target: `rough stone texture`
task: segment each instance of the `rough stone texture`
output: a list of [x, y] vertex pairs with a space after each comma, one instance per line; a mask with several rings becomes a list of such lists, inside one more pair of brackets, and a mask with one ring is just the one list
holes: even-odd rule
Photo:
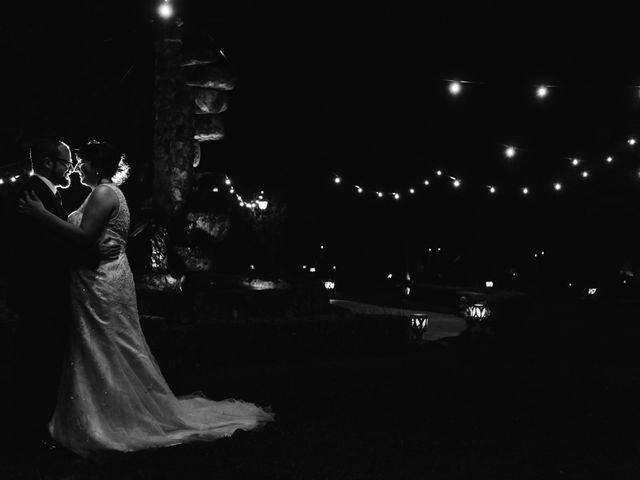
[[181, 266], [186, 272], [203, 271], [211, 270], [213, 264], [210, 258], [204, 255], [199, 248], [191, 246], [181, 246], [175, 248], [175, 252], [182, 262]]
[[191, 89], [186, 86], [181, 63], [182, 42], [179, 26], [164, 32], [156, 43], [156, 78], [155, 101], [154, 162], [154, 206], [161, 219], [167, 223], [183, 206], [191, 186], [193, 173], [194, 145], [194, 118], [195, 110]]
[[236, 77], [231, 71], [228, 65], [224, 64], [202, 64], [202, 63], [184, 67], [185, 75], [187, 79], [187, 85], [192, 86], [210, 88], [227, 91], [235, 88], [236, 82]]
[[224, 127], [219, 116], [214, 114], [203, 114], [195, 116], [195, 131], [194, 138], [201, 142], [205, 141], [218, 140], [224, 138], [225, 134]]
[[154, 272], [152, 273], [145, 273], [136, 276], [136, 289], [140, 291], [157, 292], [169, 292], [176, 293], [182, 291], [182, 285], [186, 277], [184, 275], [177, 277], [169, 273], [163, 272]]
[[187, 214], [188, 226], [188, 231], [198, 231], [203, 232], [217, 241], [222, 240], [228, 232], [230, 225], [230, 218], [225, 214], [219, 214], [208, 212], [191, 212]]
[[194, 96], [196, 110], [196, 114], [217, 114], [226, 111], [228, 107], [228, 97], [226, 93], [222, 91], [210, 88], [192, 87], [192, 92]]
[[168, 233], [167, 228], [161, 227], [151, 236], [151, 250], [150, 267], [156, 269], [168, 269], [167, 246], [167, 239]]

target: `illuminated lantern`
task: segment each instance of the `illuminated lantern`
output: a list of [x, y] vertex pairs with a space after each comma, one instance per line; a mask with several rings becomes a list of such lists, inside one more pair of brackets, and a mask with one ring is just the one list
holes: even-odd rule
[[491, 310], [482, 304], [474, 304], [467, 307], [465, 311], [465, 316], [471, 318], [483, 320], [491, 316]]
[[324, 287], [325, 285], [326, 290], [333, 290], [335, 287], [335, 283], [332, 281], [329, 280], [324, 282]]
[[597, 292], [597, 288], [591, 287], [592, 288], [588, 288], [588, 294], [591, 295], [595, 295]]
[[426, 314], [416, 313], [412, 313], [410, 317], [410, 328], [412, 338], [417, 341], [421, 341], [423, 336], [428, 329], [429, 324], [429, 320]]
[[493, 281], [486, 281], [485, 283], [485, 287], [488, 288], [492, 288], [494, 286]]

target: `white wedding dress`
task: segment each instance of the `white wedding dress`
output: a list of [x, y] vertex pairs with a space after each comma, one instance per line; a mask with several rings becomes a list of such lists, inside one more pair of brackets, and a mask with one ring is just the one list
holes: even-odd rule
[[[97, 269], [76, 269], [71, 274], [71, 291], [73, 315], [70, 342], [70, 359], [64, 369], [56, 409], [49, 425], [50, 434], [58, 442], [81, 456], [87, 456], [92, 452], [108, 450], [125, 452], [172, 445], [198, 440], [212, 440], [229, 436], [237, 429], [248, 430], [260, 428], [275, 418], [270, 411], [249, 403], [232, 399], [213, 401], [199, 395], [176, 397], [169, 388], [147, 344], [140, 326], [133, 278], [125, 251], [130, 217], [125, 197], [116, 185], [108, 184], [119, 198], [119, 207], [109, 221], [99, 241], [119, 242], [123, 251], [116, 260], [102, 263]], [[85, 204], [69, 216], [69, 222], [80, 225]]]

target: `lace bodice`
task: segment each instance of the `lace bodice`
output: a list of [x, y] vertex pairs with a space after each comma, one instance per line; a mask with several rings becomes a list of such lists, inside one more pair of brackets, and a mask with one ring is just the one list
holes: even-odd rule
[[[118, 206], [109, 219], [106, 227], [99, 239], [99, 243], [105, 240], [114, 240], [124, 247], [126, 244], [130, 226], [130, 213], [126, 199], [123, 193], [115, 184], [104, 184], [113, 190], [116, 194], [118, 198]], [[85, 206], [89, 197], [87, 198], [80, 207], [69, 215], [68, 221], [78, 227], [81, 223]]]

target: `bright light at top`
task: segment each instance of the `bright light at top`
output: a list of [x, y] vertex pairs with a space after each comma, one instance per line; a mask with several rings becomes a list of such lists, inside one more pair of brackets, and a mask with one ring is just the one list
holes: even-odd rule
[[341, 178], [337, 176], [334, 178], [334, 182], [337, 184], [339, 184], [341, 182]]
[[509, 158], [510, 158], [514, 157], [516, 152], [514, 147], [510, 146], [505, 149], [505, 155]]
[[545, 86], [539, 86], [536, 91], [536, 95], [540, 98], [544, 98], [547, 96], [548, 92], [548, 88]]
[[173, 13], [173, 8], [170, 3], [166, 0], [158, 7], [158, 13], [161, 18], [168, 19], [172, 17], [174, 12]]
[[589, 172], [587, 171], [583, 171], [581, 174], [583, 178], [587, 178], [589, 176]]
[[228, 178], [226, 178], [225, 183], [227, 185], [231, 185], [231, 180]]
[[409, 190], [410, 194], [414, 194], [415, 193], [415, 189], [414, 188], [410, 188]]
[[425, 180], [424, 183], [425, 186], [428, 186], [429, 184], [429, 180]]
[[611, 163], [613, 161], [613, 157], [609, 156], [606, 159], [607, 163]]
[[457, 186], [458, 188], [461, 184], [460, 180], [456, 179], [455, 181], [454, 179], [453, 186], [457, 188]]
[[377, 196], [380, 198], [384, 197], [383, 196], [383, 193], [381, 192], [377, 192]]
[[636, 144], [636, 139], [632, 137], [633, 138], [629, 138], [627, 142], [630, 146], [632, 146]]
[[490, 193], [492, 193], [492, 194], [496, 192], [496, 188], [492, 186], [490, 186], [489, 189]]
[[397, 193], [395, 193], [393, 194], [395, 199], [397, 200], [400, 199], [400, 195]]
[[442, 171], [441, 170], [437, 170], [436, 173], [439, 177], [440, 176], [442, 175]]
[[561, 183], [555, 183], [554, 186], [555, 190], [561, 190], [562, 186]]
[[392, 273], [388, 274], [387, 278], [390, 279], [392, 278], [392, 274], [390, 274]]
[[573, 166], [577, 166], [580, 162], [581, 161], [577, 158], [573, 158], [571, 163], [572, 163]]
[[360, 193], [364, 192], [363, 191], [363, 189], [361, 187], [357, 186], [356, 189], [357, 187], [357, 192]]
[[457, 95], [460, 93], [462, 86], [460, 82], [456, 81], [452, 81], [449, 85], [449, 92], [453, 95]]
[[529, 193], [529, 189], [527, 187], [523, 187], [522, 189], [522, 193], [526, 195]]

